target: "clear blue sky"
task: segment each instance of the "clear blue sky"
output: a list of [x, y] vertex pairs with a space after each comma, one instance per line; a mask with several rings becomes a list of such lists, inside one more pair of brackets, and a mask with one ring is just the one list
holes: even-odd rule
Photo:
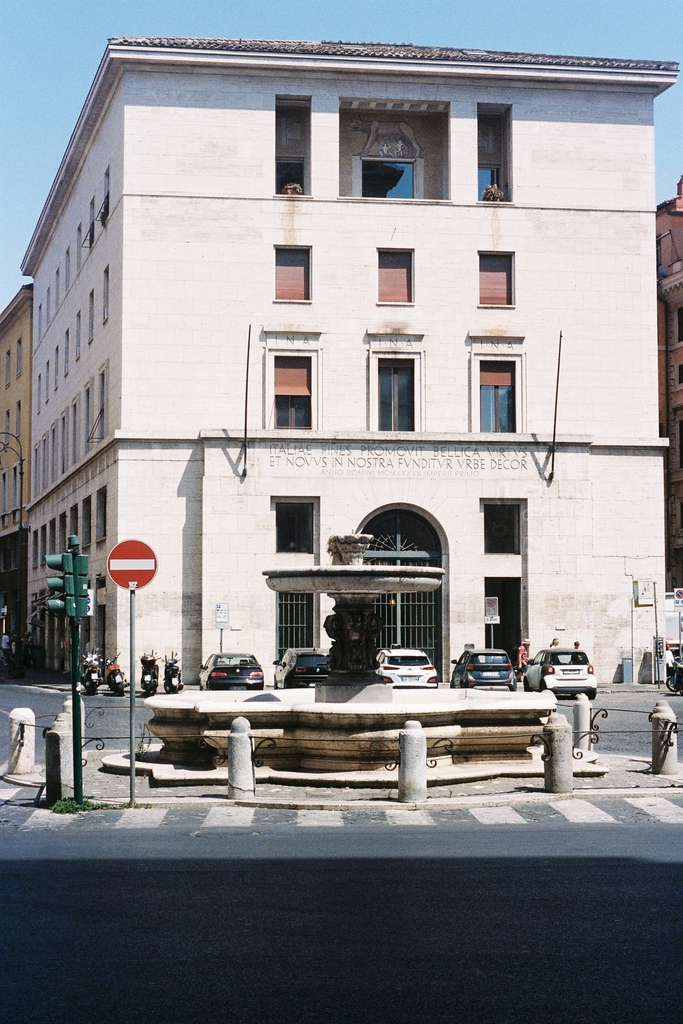
[[[0, 0], [0, 310], [23, 282], [19, 265], [109, 36], [148, 35], [404, 42], [530, 52], [676, 60], [683, 64], [683, 0], [400, 0], [151, 0]], [[672, 195], [683, 168], [681, 129], [683, 125], [683, 85], [679, 84], [656, 101], [657, 201]]]

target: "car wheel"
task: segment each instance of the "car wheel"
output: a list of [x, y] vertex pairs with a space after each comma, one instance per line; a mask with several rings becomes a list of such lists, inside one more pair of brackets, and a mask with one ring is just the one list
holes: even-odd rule
[[595, 701], [597, 695], [597, 691], [596, 689], [592, 689], [588, 691], [587, 690], [586, 694], [590, 702]]
[[523, 683], [523, 687], [525, 692], [531, 692], [531, 689], [529, 684], [526, 678], [524, 678]]

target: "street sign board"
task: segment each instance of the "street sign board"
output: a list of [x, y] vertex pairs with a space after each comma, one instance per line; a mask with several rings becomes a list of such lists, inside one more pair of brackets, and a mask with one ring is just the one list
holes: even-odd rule
[[88, 588], [87, 609], [87, 616], [90, 617], [94, 616], [95, 601], [96, 601], [94, 588]]
[[496, 597], [485, 597], [485, 624], [500, 624], [499, 607], [499, 599]]
[[140, 540], [125, 540], [116, 545], [109, 554], [107, 565], [107, 570], [110, 577], [115, 584], [124, 589], [140, 589], [148, 584], [154, 579], [157, 569], [157, 558], [150, 546]]
[[683, 609], [683, 589], [679, 588], [674, 590], [674, 609]]
[[215, 610], [215, 626], [219, 629], [227, 629], [229, 625], [229, 607], [227, 603], [216, 603]]

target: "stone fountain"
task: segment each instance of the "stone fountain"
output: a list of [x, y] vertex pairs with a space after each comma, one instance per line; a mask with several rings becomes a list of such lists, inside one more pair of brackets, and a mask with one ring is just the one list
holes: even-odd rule
[[264, 572], [269, 589], [281, 592], [326, 593], [335, 600], [333, 612], [325, 618], [324, 629], [332, 641], [330, 652], [330, 677], [316, 686], [316, 702], [325, 703], [354, 702], [388, 703], [393, 701], [393, 687], [377, 681], [375, 657], [383, 624], [374, 609], [374, 602], [382, 593], [410, 593], [435, 591], [441, 585], [444, 571], [439, 567], [390, 566], [364, 564], [363, 557], [373, 538], [365, 533], [330, 537], [327, 550], [331, 558], [331, 566], [270, 570]]

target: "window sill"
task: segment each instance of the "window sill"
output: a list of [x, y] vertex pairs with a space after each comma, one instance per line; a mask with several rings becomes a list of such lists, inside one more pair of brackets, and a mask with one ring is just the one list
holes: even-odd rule
[[508, 200], [498, 201], [489, 201], [477, 200], [477, 206], [488, 208], [511, 207], [515, 205], [513, 201]]
[[378, 306], [385, 307], [389, 306], [390, 307], [396, 306], [397, 307], [414, 307], [416, 303], [412, 302], [379, 302], [379, 301], [375, 304]]
[[274, 299], [272, 304], [285, 304], [290, 305], [294, 304], [301, 305], [311, 305], [313, 300], [298, 300]]
[[477, 307], [479, 309], [487, 309], [508, 310], [517, 308], [515, 304], [507, 304], [503, 305], [493, 304], [478, 304]]
[[310, 194], [296, 194], [290, 195], [279, 193], [275, 193], [277, 194], [273, 194], [273, 198], [277, 199], [288, 200], [302, 200], [300, 199], [309, 200], [315, 197]]

